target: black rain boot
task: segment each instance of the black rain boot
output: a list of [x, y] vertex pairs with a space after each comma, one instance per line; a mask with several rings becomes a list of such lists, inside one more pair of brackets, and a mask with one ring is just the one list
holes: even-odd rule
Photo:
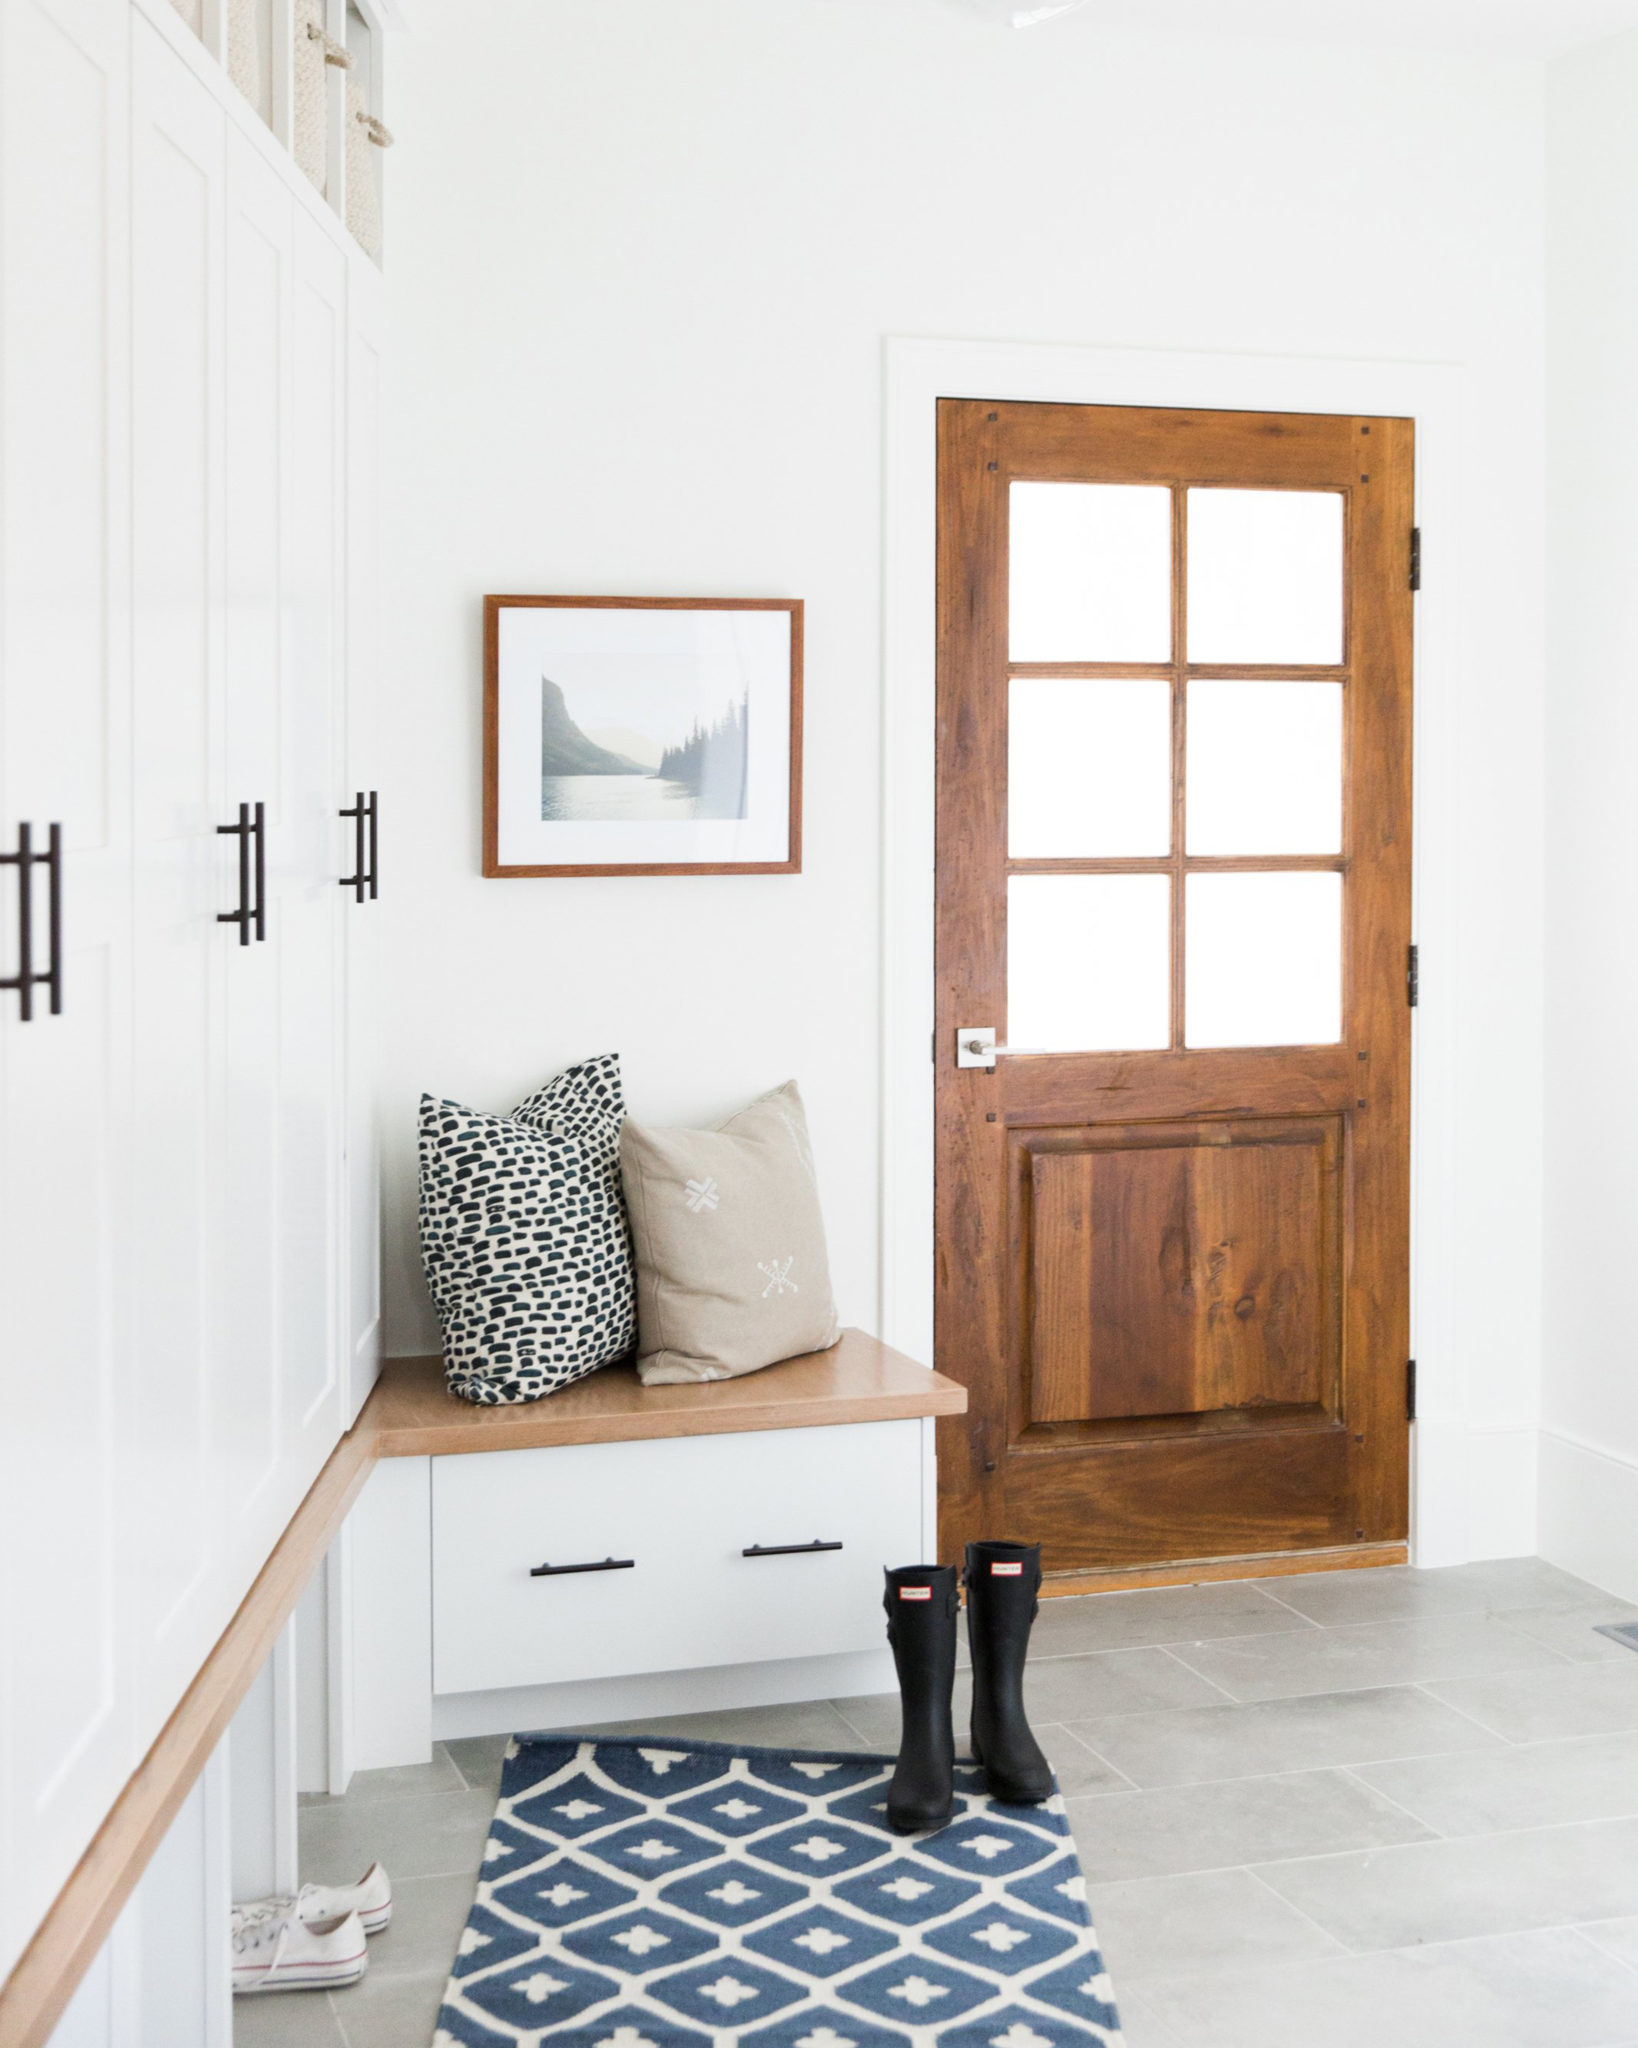
[[970, 1745], [975, 1759], [984, 1766], [990, 1797], [1004, 1804], [1035, 1804], [1047, 1800], [1055, 1789], [1052, 1771], [1029, 1727], [1023, 1701], [1023, 1679], [1030, 1630], [1036, 1614], [1041, 1577], [1040, 1546], [998, 1541], [969, 1544], [966, 1549], [967, 1619], [973, 1683]]
[[887, 1823], [896, 1834], [937, 1828], [947, 1825], [952, 1815], [954, 1750], [952, 1707], [959, 1601], [956, 1567], [920, 1565], [885, 1571], [884, 1603], [901, 1696], [902, 1722], [901, 1743], [887, 1798]]

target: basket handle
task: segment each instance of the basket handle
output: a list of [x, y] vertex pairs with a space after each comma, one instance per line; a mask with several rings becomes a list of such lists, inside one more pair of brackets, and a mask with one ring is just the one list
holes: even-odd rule
[[351, 52], [341, 43], [329, 36], [319, 24], [309, 21], [305, 25], [308, 38], [322, 45], [325, 63], [344, 70], [352, 70], [355, 61]]
[[355, 117], [371, 143], [383, 149], [393, 147], [394, 138], [390, 130], [376, 117], [360, 110]]

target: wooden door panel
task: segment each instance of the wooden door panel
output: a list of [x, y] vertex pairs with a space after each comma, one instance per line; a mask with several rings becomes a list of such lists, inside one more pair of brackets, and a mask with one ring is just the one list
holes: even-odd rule
[[1179, 1443], [1168, 1439], [1049, 1453], [1023, 1452], [1010, 1460], [1007, 1477], [1008, 1529], [1025, 1532], [1048, 1531], [1052, 1569], [1057, 1572], [1111, 1568], [1336, 1547], [1355, 1537], [1346, 1502], [1349, 1480], [1348, 1433], [1334, 1424], [1272, 1432], [1228, 1431]]
[[1064, 1125], [1092, 1120], [1117, 1120], [1140, 1109], [1145, 1118], [1180, 1119], [1213, 1115], [1338, 1114], [1354, 1108], [1360, 1088], [1357, 1053], [1345, 1045], [1291, 1049], [1257, 1049], [1145, 1055], [1081, 1053], [1046, 1059], [1006, 1059], [984, 1083], [999, 1097], [1002, 1118], [1009, 1127]]
[[1331, 1405], [1337, 1383], [1337, 1165], [1341, 1131], [1334, 1119], [1087, 1131], [1069, 1136], [1030, 1133], [1022, 1141], [1028, 1258], [1024, 1269], [1027, 1413], [1030, 1425]]

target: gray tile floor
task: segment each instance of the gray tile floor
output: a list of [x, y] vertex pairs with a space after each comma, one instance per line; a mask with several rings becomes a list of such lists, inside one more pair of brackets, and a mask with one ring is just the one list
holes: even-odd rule
[[[1060, 1777], [1132, 2048], [1621, 2048], [1638, 2048], [1638, 1656], [1594, 1631], [1638, 1613], [1534, 1558], [1432, 1571], [1382, 1569], [1045, 1602], [1027, 1678], [1031, 1713]], [[348, 1991], [238, 2001], [237, 2048], [425, 2048], [474, 1883], [505, 1746], [502, 1738], [443, 1743], [427, 1767], [361, 1774], [345, 1799], [308, 1801], [301, 1816], [304, 1876], [345, 1882], [378, 1856], [393, 1874], [394, 1925], [372, 1943], [369, 1977]], [[629, 1730], [827, 1748], [893, 1748], [897, 1702], [871, 1697], [646, 1722]]]

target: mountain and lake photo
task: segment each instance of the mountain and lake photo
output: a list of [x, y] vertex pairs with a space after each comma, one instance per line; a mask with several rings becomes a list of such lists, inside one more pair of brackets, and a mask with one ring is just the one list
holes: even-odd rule
[[590, 691], [572, 710], [559, 683], [541, 675], [541, 817], [543, 822], [742, 820], [747, 814], [748, 754], [748, 692], [726, 702], [714, 713], [670, 714], [658, 705], [637, 723], [629, 703], [605, 721], [597, 716]]

